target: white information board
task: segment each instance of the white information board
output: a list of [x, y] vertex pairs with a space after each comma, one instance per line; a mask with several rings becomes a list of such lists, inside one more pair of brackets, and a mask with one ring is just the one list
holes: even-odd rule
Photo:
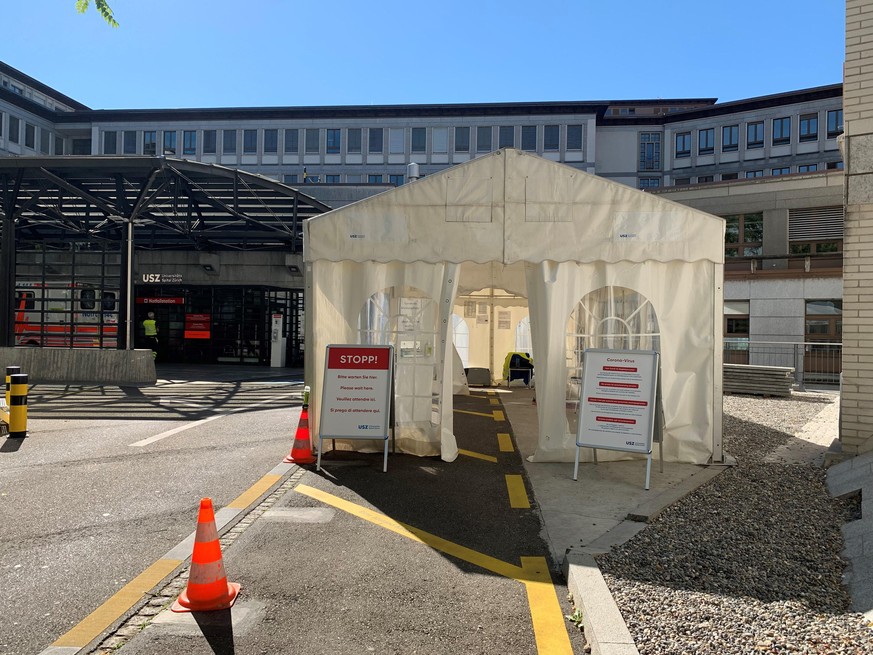
[[383, 470], [387, 470], [388, 439], [390, 427], [390, 407], [394, 362], [393, 345], [327, 345], [325, 360], [325, 368], [319, 426], [319, 444], [317, 469], [320, 469], [323, 439], [381, 439], [385, 441]]
[[659, 353], [655, 351], [592, 349], [586, 349], [584, 353], [583, 380], [580, 402], [580, 415], [577, 427], [575, 465], [573, 479], [578, 479], [580, 447], [593, 447], [596, 462], [596, 449], [603, 449], [634, 452], [647, 455], [645, 489], [649, 490], [652, 453], [652, 445], [658, 418]]

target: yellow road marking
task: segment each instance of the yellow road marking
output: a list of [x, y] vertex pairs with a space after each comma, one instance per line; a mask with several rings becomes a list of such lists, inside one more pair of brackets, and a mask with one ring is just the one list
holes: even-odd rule
[[505, 417], [504, 412], [500, 410], [494, 410], [492, 415], [494, 420], [497, 422], [503, 422], [506, 420]]
[[524, 484], [523, 480], [521, 475], [515, 475], [505, 474], [506, 483], [509, 495], [510, 505], [513, 508], [530, 508], [530, 504]]
[[500, 452], [513, 452], [514, 450], [510, 434], [506, 433], [497, 433], [499, 448]]
[[563, 655], [572, 653], [572, 649], [558, 598], [544, 557], [521, 557], [522, 567], [528, 577], [523, 582], [526, 588], [538, 653]]
[[253, 485], [246, 491], [229, 504], [226, 507], [236, 509], [243, 509], [247, 507], [263, 494], [276, 482], [283, 476], [275, 474], [268, 474], [263, 476], [260, 480]]
[[454, 412], [490, 418], [494, 418], [494, 412], [485, 413], [466, 410], [454, 409]]
[[121, 589], [73, 628], [54, 642], [51, 646], [62, 647], [84, 647], [94, 639], [140, 600], [145, 593], [149, 591], [181, 564], [183, 560], [167, 559], [162, 559], [157, 561]]
[[545, 557], [521, 557], [522, 566], [518, 567], [397, 521], [387, 516], [307, 485], [297, 485], [296, 491], [413, 540], [502, 576], [509, 578], [524, 584], [531, 613], [533, 629], [538, 651], [544, 655], [572, 655], [572, 650], [557, 595], [548, 572]]
[[491, 405], [500, 405], [500, 401], [499, 399], [495, 397], [496, 398], [491, 398], [489, 399]]
[[461, 449], [458, 450], [459, 454], [470, 457], [475, 458], [494, 463], [497, 463], [497, 459], [496, 457], [483, 454], [472, 451]]

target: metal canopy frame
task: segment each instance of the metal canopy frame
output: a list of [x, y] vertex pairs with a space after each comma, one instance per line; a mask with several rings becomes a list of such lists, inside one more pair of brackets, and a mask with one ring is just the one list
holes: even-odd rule
[[[0, 288], [0, 345], [13, 345], [15, 257], [16, 248], [32, 244], [41, 249], [70, 248], [72, 243], [107, 246], [116, 244], [123, 257], [125, 274], [123, 320], [130, 321], [133, 250], [232, 251], [280, 251], [294, 254], [302, 252], [302, 221], [330, 210], [328, 206], [294, 188], [267, 177], [217, 165], [166, 157], [63, 156], [0, 158], [0, 273], [4, 281]], [[129, 326], [126, 347], [131, 347]]]
[[69, 157], [0, 158], [0, 218], [13, 218], [18, 239], [41, 241], [57, 239], [65, 240], [124, 239], [124, 225], [133, 222], [136, 248], [159, 250], [280, 250], [297, 253], [302, 251], [302, 221], [329, 210], [327, 206], [289, 186], [263, 176], [221, 166], [168, 157]]

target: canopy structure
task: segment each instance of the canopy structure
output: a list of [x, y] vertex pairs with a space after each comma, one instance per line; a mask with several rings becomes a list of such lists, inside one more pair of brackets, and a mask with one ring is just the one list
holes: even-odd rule
[[[452, 382], [456, 348], [474, 366], [486, 365], [499, 378], [505, 354], [514, 350], [529, 321], [529, 349], [534, 357], [539, 439], [532, 461], [572, 461], [575, 450], [574, 423], [585, 348], [643, 349], [660, 351], [665, 436], [664, 455], [668, 461], [694, 462], [721, 461], [721, 359], [724, 221], [719, 218], [518, 150], [505, 149], [306, 221], [304, 229], [304, 259], [307, 269], [306, 379], [314, 391], [310, 423], [316, 435], [326, 345], [334, 343], [392, 343], [395, 350], [395, 434], [398, 451], [452, 460], [458, 455], [453, 430]], [[354, 448], [381, 447], [356, 440]]]

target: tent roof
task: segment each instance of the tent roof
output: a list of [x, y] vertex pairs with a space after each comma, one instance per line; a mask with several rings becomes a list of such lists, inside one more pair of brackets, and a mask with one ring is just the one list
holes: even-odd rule
[[543, 158], [506, 148], [378, 195], [305, 221], [304, 260], [402, 262], [498, 262], [502, 263], [555, 261], [602, 262], [633, 261], [724, 261], [724, 223], [723, 219]]

